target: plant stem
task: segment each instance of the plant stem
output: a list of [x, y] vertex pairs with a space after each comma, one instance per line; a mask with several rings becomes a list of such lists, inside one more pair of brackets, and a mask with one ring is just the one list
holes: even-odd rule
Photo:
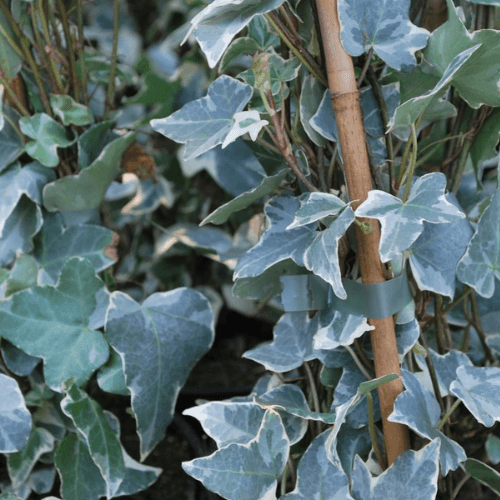
[[312, 75], [326, 87], [328, 86], [327, 80], [318, 66], [314, 59], [301, 44], [300, 39], [297, 39], [291, 35], [278, 17], [272, 13], [264, 15], [278, 35], [286, 44], [292, 52], [308, 70]]
[[378, 444], [374, 419], [373, 398], [370, 391], [366, 394], [368, 409], [368, 425], [371, 442], [378, 462], [380, 466], [383, 470], [387, 470], [387, 465], [379, 447]]
[[478, 308], [477, 299], [474, 292], [469, 295], [469, 299], [471, 304], [473, 324], [476, 330], [487, 359], [490, 363], [494, 363], [495, 359], [489, 346], [486, 341], [486, 336], [481, 324], [480, 316]]
[[105, 105], [104, 116], [103, 115], [104, 120], [108, 120], [110, 109], [114, 100], [115, 90], [115, 73], [117, 61], [118, 40], [119, 24], [119, 0], [113, 0], [113, 43], [111, 60], [109, 81], [108, 84], [108, 91]]
[[357, 81], [357, 85], [358, 89], [359, 89], [367, 72], [369, 67], [370, 67], [371, 60], [373, 56], [374, 51], [373, 47], [370, 47], [368, 54], [367, 54], [365, 62], [360, 75]]
[[441, 430], [442, 429], [457, 407], [460, 405], [461, 401], [460, 399], [457, 399], [438, 424], [436, 428], [437, 430]]
[[417, 149], [417, 140], [415, 124], [413, 122], [411, 125], [411, 134], [413, 146], [412, 147], [412, 154], [408, 170], [408, 174], [406, 180], [406, 184], [402, 199], [404, 204], [408, 199], [412, 183], [412, 181], [416, 167]]
[[82, 68], [82, 88], [83, 100], [86, 106], [88, 105], [87, 84], [87, 76], [85, 68], [85, 62], [83, 50], [84, 45], [83, 22], [82, 0], [76, 0], [77, 13], [78, 35], [78, 43], [77, 47], [78, 55]]
[[450, 187], [450, 191], [456, 194], [460, 185], [464, 169], [466, 164], [470, 149], [472, 145], [473, 141], [473, 137], [467, 137], [464, 142], [461, 151], [457, 167], [453, 174], [452, 182]]

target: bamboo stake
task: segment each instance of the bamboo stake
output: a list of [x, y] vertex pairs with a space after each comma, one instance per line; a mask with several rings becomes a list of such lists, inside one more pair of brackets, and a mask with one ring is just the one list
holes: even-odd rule
[[[328, 79], [344, 161], [346, 177], [350, 198], [362, 203], [372, 188], [372, 184], [356, 79], [352, 60], [341, 44], [337, 7], [337, 0], [316, 0], [326, 61]], [[387, 461], [389, 465], [402, 453], [410, 448], [409, 433], [406, 426], [388, 421], [387, 417], [393, 411], [394, 401], [403, 389], [401, 379], [397, 379], [378, 388], [381, 406]], [[400, 370], [393, 317], [381, 319], [370, 319], [369, 323], [376, 328], [371, 333], [376, 378], [391, 373], [401, 374]], [[380, 232], [378, 224], [369, 219], [364, 219], [372, 224], [372, 231], [370, 235], [365, 234], [355, 225], [356, 239], [363, 283], [376, 283], [385, 281], [385, 272], [379, 256], [379, 248]]]

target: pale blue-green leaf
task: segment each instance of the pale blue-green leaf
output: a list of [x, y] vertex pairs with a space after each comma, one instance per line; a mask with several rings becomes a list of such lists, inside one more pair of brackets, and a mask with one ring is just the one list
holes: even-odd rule
[[116, 495], [126, 473], [126, 468], [121, 445], [117, 436], [108, 423], [105, 415], [99, 404], [88, 396], [85, 392], [78, 388], [71, 379], [65, 389], [66, 394], [61, 403], [61, 409], [71, 419], [86, 443], [93, 461], [98, 468], [106, 483], [106, 496], [110, 498]]
[[420, 327], [418, 321], [414, 317], [412, 320], [404, 323], [395, 325], [396, 331], [396, 335], [398, 350], [398, 354], [401, 361], [404, 356], [410, 351], [417, 341], [420, 335]]
[[54, 447], [55, 438], [48, 431], [42, 428], [32, 428], [29, 438], [26, 444], [20, 451], [13, 453], [7, 454], [7, 466], [13, 489], [19, 488], [27, 479], [36, 463], [42, 454], [52, 451]]
[[340, 462], [342, 469], [350, 480], [351, 480], [352, 471], [354, 459], [356, 455], [360, 455], [368, 451], [371, 446], [371, 441], [368, 429], [368, 427], [363, 427], [359, 429], [355, 429], [347, 425], [343, 425], [340, 429], [336, 437], [336, 450], [337, 463]]
[[497, 494], [500, 494], [500, 474], [493, 468], [473, 458], [468, 458], [464, 465], [464, 469], [470, 476], [489, 488]]
[[96, 294], [96, 306], [89, 318], [89, 327], [96, 330], [104, 326], [105, 322], [105, 317], [106, 313], [110, 300], [110, 293], [104, 285]]
[[74, 433], [70, 433], [60, 442], [55, 454], [54, 464], [58, 472], [61, 479], [61, 494], [63, 498], [75, 500], [97, 500], [106, 495], [106, 483], [103, 478], [99, 469], [92, 459], [87, 444]]
[[32, 238], [40, 229], [43, 223], [41, 207], [34, 203], [25, 196], [22, 196], [14, 210], [5, 222], [0, 240], [0, 265], [4, 266], [10, 264], [15, 258], [16, 254], [29, 253], [33, 248], [33, 243]]
[[[423, 54], [424, 60], [438, 75], [442, 74], [446, 67], [457, 54], [478, 44], [482, 44], [453, 80], [454, 86], [471, 107], [478, 108], [483, 104], [495, 107], [500, 106], [499, 74], [500, 65], [496, 55], [500, 49], [500, 34], [498, 30], [490, 29], [478, 30], [471, 34], [464, 25], [461, 13], [451, 0], [447, 0], [448, 12], [448, 21], [435, 30], [429, 39], [428, 45]], [[470, 82], [470, 74], [474, 74], [478, 79], [474, 82]]]
[[56, 281], [62, 267], [67, 260], [77, 256], [87, 259], [94, 267], [95, 271], [101, 271], [114, 264], [115, 260], [106, 255], [106, 249], [112, 242], [114, 233], [110, 230], [101, 226], [85, 225], [71, 226], [64, 230], [60, 214], [56, 213], [47, 215], [44, 220], [44, 224], [41, 233], [37, 238], [34, 256], [42, 271], [42, 282], [52, 284]]
[[266, 369], [276, 372], [281, 373], [289, 371], [299, 367], [305, 362], [317, 358], [313, 352], [313, 348], [312, 341], [317, 329], [317, 322], [310, 319], [307, 312], [288, 312], [283, 315], [275, 326], [273, 332], [274, 338], [273, 342], [259, 346], [244, 353], [243, 357], [250, 359], [264, 365]]
[[[218, 146], [197, 157], [187, 161], [183, 159], [183, 155], [184, 147], [179, 148], [179, 152], [177, 156], [184, 176], [189, 178], [193, 176], [201, 170], [206, 170], [219, 186], [232, 195], [237, 196], [255, 188], [262, 182], [266, 175], [265, 171], [250, 148], [243, 141], [239, 141], [234, 144], [231, 144], [223, 149]], [[235, 175], [235, 165], [237, 165], [238, 175]], [[272, 171], [272, 175], [278, 173]]]
[[468, 366], [461, 366], [456, 369], [457, 379], [450, 385], [450, 392], [460, 399], [479, 422], [487, 427], [491, 427], [495, 421], [500, 421], [500, 368]]
[[15, 293], [33, 286], [37, 284], [38, 267], [33, 256], [24, 254], [17, 257], [6, 282], [5, 297], [7, 297]]
[[444, 193], [446, 186], [446, 177], [441, 173], [431, 173], [418, 178], [413, 184], [406, 204], [391, 194], [376, 190], [370, 191], [367, 200], [356, 209], [356, 217], [377, 218], [382, 224], [380, 245], [379, 249], [382, 261], [386, 262], [397, 257], [402, 252], [410, 247], [424, 230], [423, 221], [430, 222], [436, 224], [454, 222], [465, 217], [453, 204], [446, 200]]
[[145, 458], [164, 436], [166, 427], [172, 419], [176, 400], [179, 392], [193, 367], [209, 349], [214, 339], [213, 314], [207, 299], [197, 292], [187, 288], [179, 288], [169, 292], [152, 294], [141, 306], [124, 293], [114, 292], [108, 309], [105, 328], [108, 341], [119, 354], [123, 362], [126, 384], [131, 393], [132, 407], [137, 423], [137, 429], [141, 443], [141, 458]]
[[370, 49], [385, 62], [390, 66], [400, 71], [410, 71], [416, 64], [415, 52], [425, 47], [430, 33], [425, 29], [415, 26], [409, 19], [410, 0], [377, 0], [373, 1], [359, 0], [347, 0], [339, 3], [338, 10], [342, 44], [348, 53], [352, 56], [359, 56]]
[[40, 357], [44, 360], [44, 374], [47, 385], [56, 392], [60, 392], [62, 382], [73, 375], [79, 384], [85, 383], [96, 369], [106, 362], [109, 354], [108, 344], [101, 333], [90, 329], [88, 325], [89, 317], [95, 306], [95, 294], [103, 286], [90, 263], [83, 259], [75, 258], [68, 261], [62, 268], [58, 283], [54, 286], [38, 286], [16, 293], [7, 301], [3, 303], [0, 312], [0, 326], [3, 337], [30, 355]]
[[330, 225], [326, 230], [315, 233], [315, 237], [305, 252], [304, 257], [304, 263], [305, 267], [320, 277], [331, 285], [335, 294], [341, 299], [345, 299], [347, 295], [341, 281], [342, 279], [338, 256], [338, 248], [340, 240], [355, 219], [354, 212], [350, 206], [344, 209]]
[[157, 175], [156, 183], [151, 179], [142, 180], [138, 185], [134, 198], [131, 200], [122, 208], [121, 213], [129, 215], [138, 216], [148, 214], [154, 211], [162, 205], [169, 209], [173, 207], [176, 197], [173, 184], [161, 175]]
[[22, 167], [17, 163], [0, 175], [0, 236], [7, 220], [14, 210], [23, 195], [27, 197], [37, 204], [42, 204], [41, 192], [44, 185], [54, 180], [56, 177], [54, 172], [41, 165], [37, 162], [32, 162]]
[[267, 202], [264, 209], [267, 221], [267, 228], [256, 245], [239, 258], [235, 271], [234, 278], [254, 277], [259, 275], [278, 262], [291, 258], [300, 266], [304, 266], [304, 256], [305, 252], [313, 241], [316, 235], [314, 227], [304, 226], [287, 230], [287, 226], [293, 222], [293, 217], [299, 206], [299, 199], [288, 196], [279, 196]]
[[51, 94], [50, 97], [50, 104], [54, 112], [61, 120], [65, 126], [72, 124], [79, 126], [90, 125], [93, 121], [93, 117], [92, 113], [88, 107], [76, 102], [71, 96], [67, 95]]
[[[260, 427], [265, 411], [253, 402], [211, 402], [185, 410], [183, 414], [194, 417], [199, 421], [207, 435], [214, 439], [219, 449], [234, 443], [245, 444], [255, 438]], [[307, 430], [307, 424], [304, 420], [289, 415], [284, 412], [279, 412], [291, 445], [301, 440]]]
[[[7, 119], [4, 125], [0, 132], [0, 173], [4, 170], [21, 155], [24, 149], [24, 144], [22, 139]], [[4, 108], [3, 112], [12, 120], [16, 123], [18, 119], [18, 117], [12, 110]]]
[[274, 176], [264, 177], [259, 185], [253, 189], [238, 196], [227, 203], [221, 206], [205, 218], [200, 224], [200, 227], [208, 223], [219, 224], [225, 223], [233, 213], [248, 207], [263, 197], [273, 193], [286, 177], [288, 175], [288, 171], [284, 169]]
[[49, 211], [85, 210], [99, 207], [108, 187], [118, 174], [118, 169], [122, 155], [135, 138], [135, 133], [130, 132], [118, 138], [109, 143], [92, 163], [77, 174], [64, 177], [46, 185], [43, 190], [43, 199], [44, 207]]
[[485, 445], [486, 452], [489, 460], [493, 465], [497, 465], [500, 461], [500, 438], [493, 434], [489, 434], [487, 439]]
[[304, 79], [302, 83], [302, 88], [299, 105], [300, 107], [300, 119], [305, 132], [314, 143], [319, 146], [324, 146], [326, 141], [323, 136], [314, 129], [310, 123], [311, 118], [315, 115], [318, 110], [324, 94], [324, 88], [313, 76], [308, 74]]
[[79, 170], [86, 168], [94, 162], [99, 156], [104, 148], [112, 141], [120, 136], [116, 133], [110, 130], [114, 123], [113, 121], [108, 120], [94, 125], [89, 128], [79, 137], [77, 142], [78, 150], [78, 166]]
[[314, 192], [312, 193], [306, 193], [299, 197], [301, 205], [294, 215], [294, 221], [286, 228], [289, 229], [305, 225], [318, 221], [324, 217], [337, 215], [346, 205], [342, 200], [333, 194], [327, 193]]
[[462, 68], [469, 58], [481, 47], [479, 43], [459, 53], [455, 57], [444, 70], [440, 79], [432, 89], [421, 95], [409, 99], [398, 107], [394, 115], [390, 120], [388, 124], [388, 130], [399, 127], [405, 127], [409, 126], [417, 120], [431, 103], [434, 98], [442, 96], [458, 71]]
[[452, 382], [457, 379], [457, 369], [461, 366], [472, 366], [472, 362], [466, 354], [460, 351], [454, 349], [443, 355], [441, 355], [429, 348], [427, 354], [431, 356], [437, 379], [448, 391]]
[[359, 457], [355, 457], [355, 463], [352, 475], [352, 494], [355, 500], [435, 500], [438, 489], [437, 485], [439, 470], [439, 451], [440, 445], [439, 440], [435, 440], [417, 452], [412, 450], [404, 452], [389, 468], [377, 477], [373, 477], [365, 463]]
[[283, 500], [307, 500], [327, 498], [330, 500], [352, 500], [349, 490], [348, 478], [342, 469], [336, 467], [327, 459], [325, 447], [325, 442], [329, 431], [325, 431], [314, 439], [305, 452], [300, 460], [297, 471], [297, 481], [295, 489], [291, 492], [280, 497]]
[[[55, 468], [51, 467], [49, 468], [41, 468], [32, 472], [28, 478], [27, 483], [34, 492], [39, 494], [43, 494], [47, 493], [51, 491], [55, 480], [56, 472]], [[46, 500], [47, 496], [43, 499]]]
[[261, 395], [255, 398], [255, 402], [264, 409], [268, 409], [279, 410], [301, 418], [307, 420], [321, 421], [327, 424], [331, 424], [335, 422], [335, 414], [331, 413], [323, 413], [311, 411], [304, 394], [298, 386], [291, 384], [284, 384]]
[[14, 379], [3, 374], [0, 374], [0, 398], [2, 402], [2, 410], [0, 414], [0, 451], [3, 453], [13, 453], [23, 449], [27, 442], [30, 435], [32, 420], [31, 415], [26, 406], [23, 395], [17, 383]]
[[58, 146], [64, 148], [70, 146], [75, 141], [67, 139], [66, 131], [64, 127], [48, 115], [44, 113], [38, 113], [29, 117], [22, 117], [19, 121], [19, 127], [22, 132], [29, 137], [34, 140], [27, 143], [25, 147], [26, 152], [34, 159], [38, 160], [41, 164], [47, 167], [56, 167], [59, 163], [57, 151]]
[[40, 358], [34, 357], [27, 354], [23, 351], [4, 339], [3, 340], [0, 347], [5, 364], [10, 371], [19, 376], [27, 376], [31, 374], [36, 366], [41, 360]]
[[477, 293], [486, 298], [492, 297], [495, 290], [495, 278], [500, 280], [500, 189], [498, 189], [493, 196], [490, 204], [483, 213], [480, 219], [475, 233], [469, 243], [467, 250], [465, 254], [458, 264], [457, 269], [457, 276], [459, 280], [473, 288]]
[[185, 143], [184, 157], [187, 161], [196, 157], [222, 143], [233, 125], [233, 114], [242, 111], [252, 96], [252, 87], [228, 76], [223, 75], [213, 82], [209, 87], [207, 96], [190, 102], [178, 111], [165, 118], [152, 120], [151, 125], [154, 130], [177, 142]]
[[[285, 0], [215, 0], [199, 13], [191, 20], [191, 27], [184, 40], [194, 31], [194, 35], [206, 57], [210, 68], [214, 68], [236, 34], [244, 28], [255, 17], [277, 9]], [[237, 16], [234, 15], [235, 11], [239, 12]]]
[[105, 365], [100, 368], [97, 374], [97, 382], [99, 386], [103, 391], [114, 394], [129, 396], [130, 392], [126, 385], [125, 376], [123, 368], [123, 363], [118, 353], [114, 349], [110, 349], [110, 357]]
[[366, 332], [375, 329], [368, 322], [366, 318], [344, 313], [330, 308], [319, 311], [319, 326], [318, 330], [314, 337], [314, 349], [328, 350], [335, 349], [341, 345], [351, 345], [357, 337], [358, 338]]
[[404, 369], [402, 371], [402, 378], [406, 390], [401, 394], [397, 398], [394, 405], [394, 410], [388, 418], [391, 422], [398, 422], [406, 425], [422, 437], [432, 440], [437, 438], [441, 443], [441, 452], [439, 458], [443, 475], [447, 475], [450, 470], [455, 470], [467, 457], [463, 448], [436, 428], [440, 418], [440, 408], [433, 394], [423, 386], [419, 380], [410, 372]]
[[[468, 220], [464, 218], [447, 224], [431, 224], [424, 222], [424, 230], [410, 248], [410, 264], [413, 276], [420, 290], [427, 290], [453, 299], [455, 292], [455, 282], [456, 270], [459, 260], [463, 257], [473, 233], [472, 228]], [[448, 201], [460, 209], [458, 202], [453, 194], [449, 193], [444, 196]]]
[[184, 470], [190, 475], [202, 482], [206, 488], [229, 500], [270, 500], [275, 499], [277, 482], [285, 467], [289, 452], [290, 444], [280, 417], [277, 413], [267, 411], [257, 435], [254, 439], [246, 444], [232, 444], [216, 452], [208, 457], [196, 459], [182, 464]]
[[112, 181], [105, 194], [104, 199], [106, 201], [115, 201], [120, 200], [134, 196], [139, 186], [139, 179], [133, 175], [129, 177], [124, 179], [123, 179], [121, 183], [114, 181]]

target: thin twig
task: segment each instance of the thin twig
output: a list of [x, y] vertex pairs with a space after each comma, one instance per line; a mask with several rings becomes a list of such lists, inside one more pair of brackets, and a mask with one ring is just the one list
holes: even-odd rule
[[104, 116], [103, 115], [104, 121], [108, 119], [111, 106], [114, 101], [115, 91], [115, 73], [117, 62], [118, 41], [119, 23], [119, 0], [113, 0], [113, 42], [111, 59], [109, 80], [108, 85], [108, 91], [105, 105]]
[[[312, 372], [308, 362], [305, 362], [303, 366], [305, 370], [309, 384], [313, 401], [314, 409], [315, 413], [321, 413], [321, 408], [318, 396], [317, 390]], [[319, 436], [322, 431], [321, 421], [317, 420], [316, 423], [316, 431]]]
[[357, 85], [358, 89], [359, 89], [364, 79], [370, 65], [373, 55], [374, 51], [373, 47], [370, 47], [368, 54], [367, 54], [365, 62], [360, 75], [357, 81]]

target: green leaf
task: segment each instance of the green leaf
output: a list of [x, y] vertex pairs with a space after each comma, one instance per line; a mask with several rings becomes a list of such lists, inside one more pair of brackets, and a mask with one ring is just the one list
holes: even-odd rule
[[496, 493], [500, 495], [500, 474], [494, 469], [478, 460], [472, 458], [468, 458], [464, 464], [464, 468], [467, 473], [472, 477], [482, 484], [486, 486]]
[[126, 385], [125, 374], [124, 375], [123, 363], [118, 353], [114, 349], [110, 349], [110, 357], [107, 363], [98, 370], [97, 377], [98, 386], [104, 391], [114, 394], [130, 396], [130, 392]]
[[34, 258], [30, 255], [20, 255], [16, 260], [6, 284], [5, 297], [7, 297], [15, 293], [36, 285], [38, 273], [38, 267]]
[[121, 445], [117, 436], [108, 423], [102, 408], [83, 391], [78, 388], [72, 379], [65, 388], [66, 396], [61, 402], [61, 408], [66, 415], [70, 417], [88, 446], [92, 459], [104, 478], [106, 485], [106, 496], [110, 498], [116, 495], [125, 476], [126, 468]]
[[52, 451], [54, 448], [54, 437], [46, 429], [40, 428], [33, 428], [26, 444], [19, 452], [7, 454], [7, 466], [13, 489], [19, 488], [28, 478], [36, 463], [42, 454]]
[[78, 150], [78, 168], [81, 170], [88, 167], [90, 165], [98, 158], [104, 148], [112, 141], [120, 137], [117, 133], [110, 129], [114, 125], [114, 121], [108, 120], [94, 125], [89, 128], [79, 137], [77, 142]]
[[232, 42], [225, 53], [221, 60], [219, 68], [219, 73], [224, 73], [231, 64], [232, 61], [239, 56], [246, 53], [253, 53], [259, 50], [260, 48], [259, 44], [252, 38], [248, 37], [240, 37]]
[[485, 444], [485, 448], [487, 453], [488, 458], [493, 465], [497, 465], [500, 461], [500, 440], [495, 434], [489, 434]]
[[14, 294], [10, 300], [1, 303], [0, 312], [0, 327], [3, 337], [28, 354], [42, 358], [44, 362], [44, 374], [47, 385], [56, 392], [61, 392], [61, 383], [70, 376], [74, 376], [79, 384], [85, 383], [96, 369], [105, 363], [109, 355], [109, 347], [102, 334], [88, 327], [89, 318], [96, 304], [95, 294], [102, 287], [102, 283], [96, 276], [92, 265], [83, 259], [75, 258], [70, 260], [63, 266], [57, 286], [38, 286]]
[[65, 126], [72, 124], [79, 126], [90, 125], [93, 121], [93, 116], [91, 111], [88, 107], [76, 102], [71, 96], [67, 95], [51, 94], [50, 97], [50, 104], [54, 112], [61, 120]]
[[286, 177], [288, 174], [288, 170], [284, 169], [279, 172], [274, 176], [264, 177], [262, 181], [257, 187], [238, 196], [229, 202], [223, 205], [206, 217], [200, 224], [200, 227], [208, 223], [218, 224], [222, 224], [227, 221], [230, 215], [251, 205], [263, 197], [273, 193]]
[[124, 293], [116, 292], [112, 294], [106, 318], [105, 330], [108, 341], [121, 357], [127, 387], [131, 393], [132, 407], [137, 423], [137, 429], [141, 443], [141, 459], [145, 458], [164, 436], [166, 427], [172, 419], [176, 400], [180, 389], [184, 384], [193, 367], [211, 346], [214, 336], [213, 314], [206, 298], [196, 291], [186, 288], [179, 288], [169, 292], [153, 294], [147, 298], [141, 306]]
[[83, 224], [71, 226], [65, 229], [63, 225], [61, 215], [57, 213], [46, 215], [41, 233], [37, 238], [34, 256], [42, 270], [41, 277], [42, 283], [54, 284], [62, 267], [69, 258], [76, 257], [82, 257], [90, 261], [96, 271], [101, 271], [114, 264], [115, 260], [107, 256], [106, 249], [112, 242], [114, 233], [110, 230], [101, 226]]
[[[22, 139], [12, 126], [8, 120], [5, 120], [4, 126], [0, 130], [0, 173], [4, 170], [24, 152], [24, 143]], [[18, 116], [12, 109], [4, 107], [3, 112], [16, 124], [18, 120]]]
[[41, 164], [47, 167], [56, 167], [59, 163], [57, 152], [58, 147], [67, 147], [73, 144], [76, 140], [69, 140], [66, 136], [66, 131], [64, 127], [45, 113], [38, 113], [30, 117], [22, 117], [19, 121], [19, 126], [22, 132], [29, 137], [34, 140], [27, 143], [25, 147], [26, 152], [33, 158], [38, 160]]
[[75, 175], [66, 176], [46, 185], [43, 190], [43, 205], [49, 211], [67, 211], [99, 208], [107, 188], [118, 174], [121, 157], [125, 151], [135, 138], [135, 133], [130, 132], [112, 141], [106, 146], [92, 164]]
[[[3, 33], [0, 33], [0, 69], [8, 82], [10, 82], [20, 70], [22, 66], [22, 59], [9, 43]], [[16, 37], [11, 26], [4, 13], [0, 9], [0, 24], [13, 42], [19, 47], [19, 42]]]
[[[497, 56], [500, 50], [500, 32], [496, 30], [485, 29], [476, 31], [471, 35], [460, 18], [459, 13], [452, 0], [447, 0], [448, 10], [448, 21], [436, 29], [429, 38], [427, 47], [423, 52], [424, 61], [439, 75], [443, 75], [447, 67], [458, 54], [479, 44], [481, 45], [453, 78], [453, 84], [461, 96], [472, 108], [478, 108], [483, 104], [494, 107], [500, 106], [500, 89], [499, 85], [500, 61]], [[475, 75], [472, 80], [469, 75]]]

